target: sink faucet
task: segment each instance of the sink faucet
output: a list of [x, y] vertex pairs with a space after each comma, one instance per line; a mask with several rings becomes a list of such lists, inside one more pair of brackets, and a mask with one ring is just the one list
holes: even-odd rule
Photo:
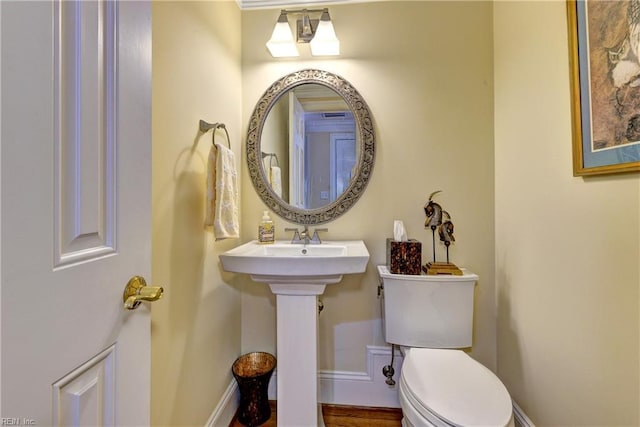
[[294, 233], [293, 237], [291, 241], [292, 244], [305, 244], [303, 245], [312, 244], [321, 244], [322, 242], [317, 232], [325, 232], [329, 230], [327, 228], [315, 229], [312, 236], [306, 224], [305, 224], [303, 229], [299, 230], [296, 228], [285, 228], [285, 231], [293, 231]]

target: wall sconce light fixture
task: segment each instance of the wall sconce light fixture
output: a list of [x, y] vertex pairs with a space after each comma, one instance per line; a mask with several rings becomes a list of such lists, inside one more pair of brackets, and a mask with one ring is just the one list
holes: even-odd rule
[[[299, 43], [309, 43], [312, 55], [315, 56], [328, 56], [340, 54], [340, 43], [336, 36], [334, 28], [329, 15], [328, 8], [323, 9], [310, 9], [282, 10], [275, 27], [271, 39], [265, 44], [273, 57], [294, 57], [299, 55], [288, 20], [288, 14], [297, 15], [302, 17], [296, 21], [296, 41]], [[320, 19], [311, 19], [309, 15], [315, 13], [320, 13]]]

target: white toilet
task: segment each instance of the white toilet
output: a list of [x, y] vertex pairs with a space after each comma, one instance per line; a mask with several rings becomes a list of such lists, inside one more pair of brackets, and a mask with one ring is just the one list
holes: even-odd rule
[[377, 266], [383, 287], [384, 308], [383, 313], [385, 337], [387, 342], [401, 346], [404, 356], [399, 383], [399, 396], [403, 414], [402, 426], [406, 427], [437, 426], [469, 426], [498, 427], [514, 426], [512, 403], [507, 389], [491, 371], [459, 349], [471, 347], [472, 339], [474, 289], [478, 276], [463, 269], [464, 276], [420, 275], [391, 274], [386, 266]]

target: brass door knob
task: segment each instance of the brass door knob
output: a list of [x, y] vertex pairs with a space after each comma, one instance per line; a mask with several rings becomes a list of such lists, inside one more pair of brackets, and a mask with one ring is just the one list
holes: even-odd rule
[[135, 309], [140, 305], [141, 301], [155, 301], [161, 298], [163, 294], [163, 288], [159, 287], [147, 286], [145, 279], [139, 276], [135, 276], [130, 279], [125, 288], [123, 296], [124, 307], [129, 310]]

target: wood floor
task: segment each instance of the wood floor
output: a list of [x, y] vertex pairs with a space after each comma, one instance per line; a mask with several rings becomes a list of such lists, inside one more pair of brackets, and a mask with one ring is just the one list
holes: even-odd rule
[[[401, 427], [402, 414], [400, 408], [382, 408], [360, 407], [333, 405], [322, 404], [323, 414], [326, 427]], [[276, 427], [276, 420], [277, 418], [275, 401], [270, 401], [271, 411], [271, 418], [261, 427]], [[242, 425], [234, 418], [229, 427], [242, 427]]]

